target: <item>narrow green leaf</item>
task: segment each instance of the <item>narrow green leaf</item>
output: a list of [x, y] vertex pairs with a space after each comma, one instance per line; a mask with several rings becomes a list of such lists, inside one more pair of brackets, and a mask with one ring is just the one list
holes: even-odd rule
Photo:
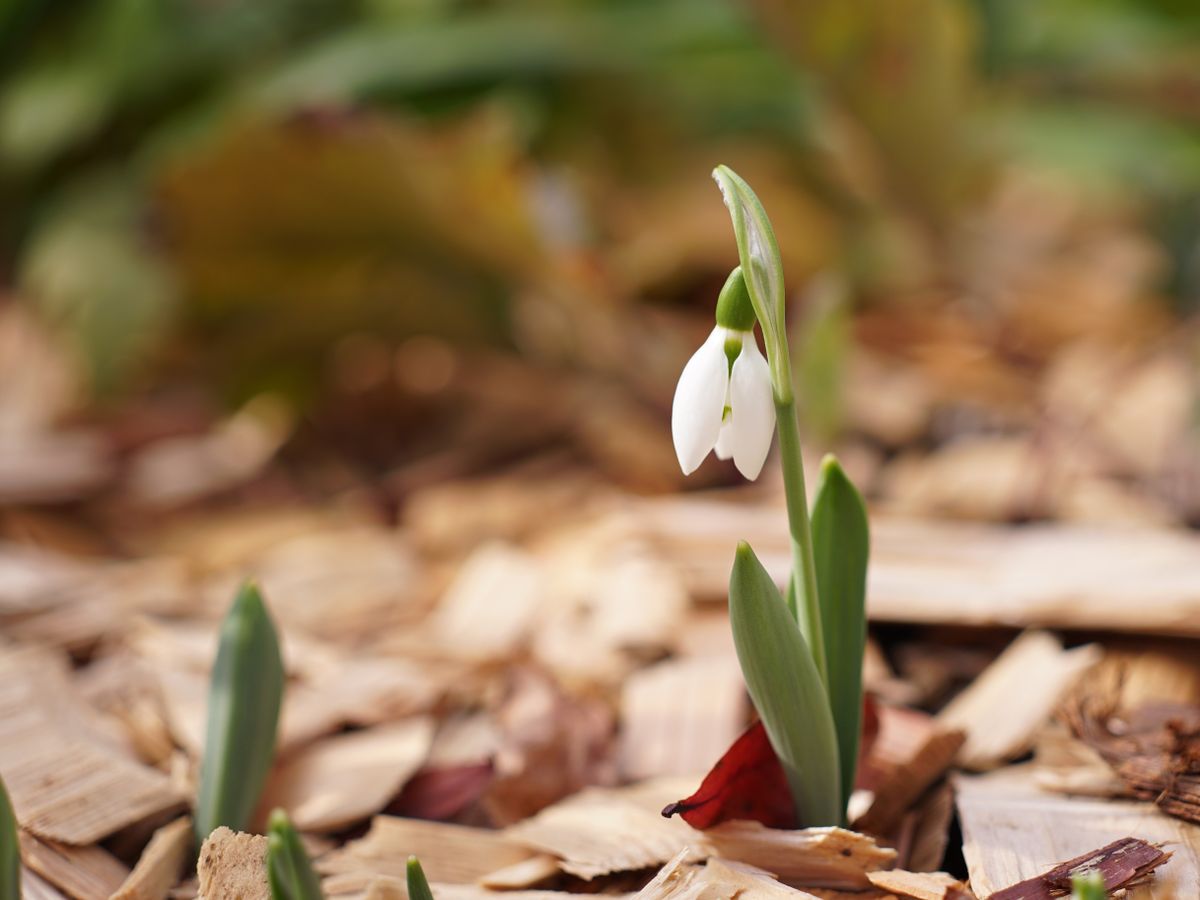
[[[719, 186], [732, 219], [741, 267], [755, 312], [763, 331], [764, 340], [768, 348], [768, 357], [775, 368], [786, 355], [786, 336], [783, 332], [785, 297], [781, 258], [776, 238], [764, 208], [755, 193], [743, 179], [728, 167], [722, 165], [713, 170], [713, 176]], [[777, 391], [780, 385], [773, 367], [773, 378]]]
[[0, 897], [4, 900], [21, 900], [21, 864], [17, 821], [4, 783], [0, 779]]
[[409, 900], [433, 900], [433, 895], [418, 858], [414, 856], [410, 856], [407, 861], [407, 889]]
[[1094, 870], [1084, 873], [1077, 873], [1072, 876], [1072, 900], [1107, 900], [1108, 895], [1103, 877], [1099, 871]]
[[195, 821], [197, 839], [200, 843], [216, 828], [223, 825], [235, 830], [244, 830], [257, 804], [274, 755], [276, 730], [284, 687], [284, 672], [276, 631], [256, 584], [244, 583], [221, 627], [220, 643], [211, 678], [206, 735]]
[[738, 547], [730, 579], [730, 619], [736, 651], [749, 692], [789, 781], [801, 826], [837, 825], [842, 822], [838, 752], [834, 725], [827, 695], [811, 654], [781, 594], [747, 543], [743, 542]]
[[271, 813], [268, 835], [267, 874], [273, 900], [324, 900], [320, 882], [312, 867], [299, 835], [283, 810], [277, 809]]
[[857, 765], [862, 713], [862, 669], [866, 633], [865, 588], [869, 546], [869, 529], [866, 508], [861, 496], [833, 456], [826, 456], [822, 463], [812, 514], [813, 547], [827, 664], [829, 697], [839, 744], [842, 801], [843, 809], [853, 788]]

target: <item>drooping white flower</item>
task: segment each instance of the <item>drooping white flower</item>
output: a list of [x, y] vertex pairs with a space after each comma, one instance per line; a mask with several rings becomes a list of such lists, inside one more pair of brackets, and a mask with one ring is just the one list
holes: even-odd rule
[[[684, 367], [676, 389], [672, 411], [672, 433], [678, 460], [685, 475], [694, 472], [713, 449], [721, 460], [732, 458], [739, 472], [750, 481], [758, 477], [766, 458], [774, 431], [775, 415], [768, 363], [759, 350], [752, 332], [722, 327], [718, 325]], [[726, 345], [737, 350], [731, 368]]]

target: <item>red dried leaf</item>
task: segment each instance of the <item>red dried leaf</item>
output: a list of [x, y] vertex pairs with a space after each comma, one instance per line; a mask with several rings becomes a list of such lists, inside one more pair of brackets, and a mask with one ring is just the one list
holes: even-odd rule
[[710, 771], [694, 795], [665, 807], [662, 813], [666, 818], [678, 814], [689, 824], [698, 829], [705, 829], [733, 819], [753, 820], [773, 828], [794, 828], [796, 824], [791, 795], [784, 771], [772, 748], [762, 723], [757, 722], [740, 736]]
[[408, 782], [388, 811], [408, 817], [440, 821], [450, 820], [480, 799], [493, 780], [494, 772], [493, 764], [489, 761], [483, 763], [437, 768], [427, 768], [420, 771]]
[[[741, 735], [707, 774], [698, 790], [690, 797], [667, 806], [662, 812], [666, 818], [678, 814], [689, 824], [698, 829], [710, 828], [725, 821], [737, 819], [757, 821], [769, 827], [789, 829], [796, 827], [795, 813], [785, 773], [769, 742], [761, 721], [755, 723]], [[864, 698], [863, 736], [860, 748], [860, 762], [871, 750], [879, 731], [879, 714], [874, 699], [868, 694]]]

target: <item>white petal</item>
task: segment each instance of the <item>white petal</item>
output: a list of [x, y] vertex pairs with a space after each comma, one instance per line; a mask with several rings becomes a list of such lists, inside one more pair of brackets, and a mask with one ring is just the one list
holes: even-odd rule
[[715, 453], [718, 459], [723, 460], [728, 460], [732, 458], [733, 454], [732, 433], [730, 425], [730, 418], [726, 417], [723, 422], [718, 438], [715, 445]]
[[728, 362], [724, 351], [725, 329], [717, 327], [686, 364], [677, 385], [672, 408], [672, 434], [675, 448], [682, 471], [686, 476], [696, 470], [716, 443], [720, 433], [730, 376]]
[[769, 451], [775, 427], [775, 411], [768, 363], [759, 350], [753, 337], [749, 336], [743, 343], [743, 349], [733, 364], [729, 390], [731, 414], [729, 423], [730, 441], [735, 466], [744, 477], [752, 481], [759, 475]]

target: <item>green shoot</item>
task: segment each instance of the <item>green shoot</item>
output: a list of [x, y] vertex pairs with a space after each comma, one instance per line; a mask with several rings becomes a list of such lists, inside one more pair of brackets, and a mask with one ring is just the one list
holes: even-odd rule
[[199, 844], [220, 825], [238, 831], [246, 828], [258, 802], [274, 756], [276, 732], [284, 687], [284, 670], [275, 629], [257, 586], [247, 581], [240, 590], [222, 625], [218, 652], [211, 676], [206, 738], [195, 818], [196, 837]]
[[433, 895], [418, 858], [414, 856], [410, 856], [407, 861], [407, 888], [409, 900], [433, 900]]
[[271, 814], [268, 833], [267, 874], [273, 900], [324, 900], [319, 879], [314, 871], [299, 835], [285, 812], [281, 809], [275, 809]]

